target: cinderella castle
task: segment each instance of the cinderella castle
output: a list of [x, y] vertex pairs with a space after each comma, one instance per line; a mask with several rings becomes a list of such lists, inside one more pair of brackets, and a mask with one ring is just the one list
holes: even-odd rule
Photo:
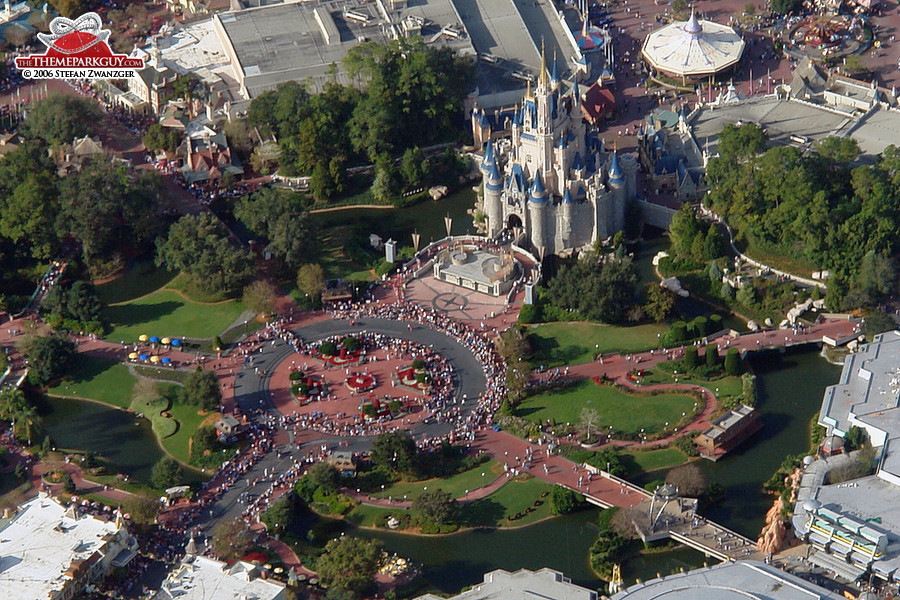
[[537, 86], [532, 93], [530, 82], [523, 105], [490, 115], [476, 108], [471, 115], [475, 144], [484, 147], [481, 169], [483, 176], [483, 211], [487, 220], [488, 235], [493, 236], [505, 228], [520, 227], [539, 253], [564, 255], [615, 234], [623, 228], [626, 205], [635, 197], [637, 162], [634, 156], [605, 152], [597, 135], [584, 121], [578, 82], [565, 94], [554, 62], [550, 74], [543, 62]]

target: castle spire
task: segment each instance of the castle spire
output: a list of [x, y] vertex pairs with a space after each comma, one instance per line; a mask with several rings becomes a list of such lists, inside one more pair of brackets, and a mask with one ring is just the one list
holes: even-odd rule
[[539, 86], [539, 90], [544, 91], [547, 87], [548, 78], [546, 61], [545, 48], [544, 38], [542, 38], [541, 51], [541, 62], [540, 71]]
[[551, 82], [557, 85], [559, 81], [558, 67], [558, 63], [556, 49], [554, 49], [552, 68], [551, 77]]

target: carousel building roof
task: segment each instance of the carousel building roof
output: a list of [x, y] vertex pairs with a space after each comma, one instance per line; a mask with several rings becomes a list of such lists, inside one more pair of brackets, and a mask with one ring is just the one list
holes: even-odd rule
[[667, 74], [682, 77], [696, 77], [713, 75], [732, 67], [740, 60], [746, 43], [731, 27], [711, 21], [701, 21], [693, 12], [689, 20], [673, 22], [653, 32], [646, 38], [642, 50], [643, 57], [653, 68]]

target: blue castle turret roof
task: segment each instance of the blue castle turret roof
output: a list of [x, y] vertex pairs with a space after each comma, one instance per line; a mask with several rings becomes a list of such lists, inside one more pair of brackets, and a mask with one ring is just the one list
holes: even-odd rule
[[609, 169], [609, 182], [613, 184], [620, 184], [624, 183], [624, 175], [618, 160], [617, 151], [614, 151]]
[[563, 203], [566, 204], [572, 204], [575, 202], [574, 201], [570, 193], [568, 188], [567, 187], [564, 191], [563, 198]]
[[490, 169], [487, 176], [486, 185], [486, 189], [494, 191], [498, 191], [502, 189], [502, 178], [495, 162], [490, 165]]
[[545, 204], [547, 200], [547, 194], [539, 171], [537, 171], [535, 175], [534, 180], [529, 193], [529, 199], [532, 203], [539, 204]]

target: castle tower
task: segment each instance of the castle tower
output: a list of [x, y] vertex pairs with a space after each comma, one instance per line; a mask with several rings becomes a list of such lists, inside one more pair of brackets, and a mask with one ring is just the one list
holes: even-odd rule
[[562, 203], [559, 210], [560, 214], [560, 233], [564, 246], [568, 246], [570, 240], [572, 236], [572, 208], [574, 204], [574, 200], [568, 188], [565, 188], [563, 195]]
[[535, 174], [534, 180], [529, 192], [528, 208], [532, 243], [535, 248], [547, 247], [545, 215], [547, 202], [547, 193], [542, 181], [541, 172], [538, 170]]
[[473, 139], [476, 147], [481, 147], [490, 140], [491, 134], [491, 124], [484, 111], [476, 108], [472, 114], [472, 119]]
[[607, 234], [619, 231], [623, 228], [624, 222], [624, 211], [627, 191], [625, 175], [620, 165], [617, 150], [614, 150], [608, 170], [608, 182], [612, 192], [613, 205], [610, 207]]
[[484, 188], [484, 208], [488, 221], [488, 231], [490, 236], [496, 235], [504, 226], [502, 213], [501, 194], [503, 185], [503, 181], [495, 161], [491, 166], [486, 178]]

